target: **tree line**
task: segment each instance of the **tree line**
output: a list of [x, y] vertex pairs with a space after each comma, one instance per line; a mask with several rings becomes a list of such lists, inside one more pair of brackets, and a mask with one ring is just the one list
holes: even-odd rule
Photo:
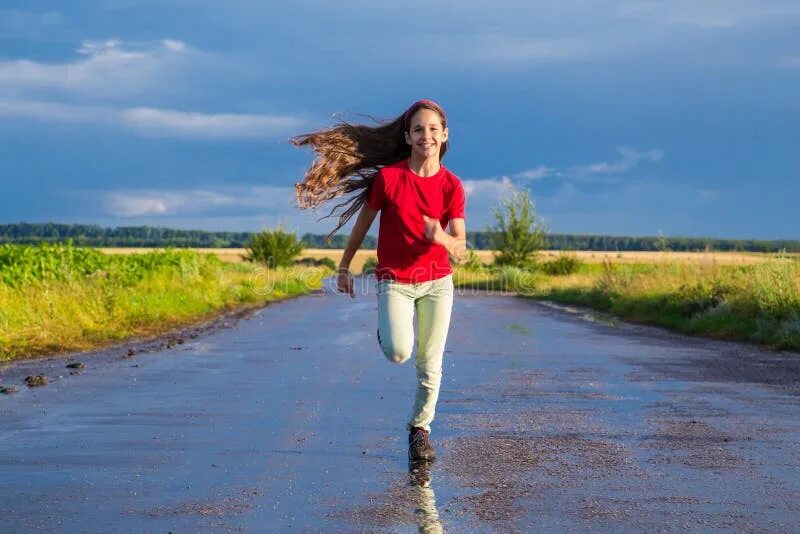
[[[152, 226], [104, 227], [97, 225], [45, 223], [23, 223], [0, 225], [0, 243], [35, 244], [41, 242], [53, 243], [71, 240], [77, 246], [114, 247], [156, 247], [245, 248], [255, 232], [213, 232], [198, 230], [183, 230]], [[633, 251], [702, 251], [707, 250], [724, 251], [781, 252], [800, 252], [800, 240], [769, 240], [650, 236], [614, 236], [608, 235], [547, 233], [544, 249], [555, 250]], [[328, 245], [324, 235], [306, 233], [301, 238], [307, 248], [344, 248], [348, 234], [337, 234]], [[495, 241], [493, 233], [489, 231], [472, 231], [467, 233], [468, 247], [478, 250], [493, 249]], [[375, 248], [377, 241], [375, 237], [367, 235], [363, 243], [363, 248]]]

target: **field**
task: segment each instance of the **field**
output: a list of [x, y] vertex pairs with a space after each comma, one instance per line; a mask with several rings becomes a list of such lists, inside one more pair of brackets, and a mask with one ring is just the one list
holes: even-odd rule
[[606, 312], [629, 321], [667, 327], [687, 333], [719, 338], [753, 342], [781, 349], [800, 351], [800, 261], [797, 257], [777, 258], [766, 256], [760, 262], [725, 263], [716, 259], [698, 258], [694, 261], [653, 261], [649, 263], [613, 262], [579, 264], [573, 272], [557, 275], [548, 274], [542, 269], [527, 271], [511, 268], [460, 269], [456, 271], [456, 282], [460, 287], [514, 292], [524, 297], [583, 306]]
[[[269, 270], [242, 260], [243, 249], [99, 249], [54, 245], [35, 247], [0, 245], [0, 360], [95, 348], [132, 337], [152, 335], [209, 318], [223, 311], [258, 305], [271, 300], [305, 293], [321, 286], [322, 278], [334, 273], [323, 268], [297, 266], [290, 269]], [[538, 266], [529, 270], [492, 267], [492, 251], [475, 251], [480, 262], [455, 268], [455, 281], [462, 291], [469, 288], [510, 291], [526, 297], [591, 307], [632, 321], [663, 326], [694, 334], [755, 342], [779, 348], [800, 350], [800, 256], [747, 253], [581, 252], [566, 254], [570, 268], [563, 272], [546, 269], [565, 259], [564, 253], [549, 250], [540, 254]], [[343, 251], [328, 249], [306, 249], [300, 258], [330, 258], [338, 263]], [[366, 259], [377, 256], [374, 250], [359, 250], [350, 268], [359, 274]]]
[[[770, 260], [773, 256], [769, 254], [740, 252], [628, 252], [606, 251], [578, 251], [570, 252], [586, 263], [602, 263], [605, 259], [617, 263], [716, 263], [722, 265], [738, 265], [759, 263]], [[213, 253], [223, 261], [242, 262], [245, 249], [230, 248], [214, 249], [198, 249], [190, 249], [200, 253]], [[343, 253], [342, 249], [307, 249], [299, 256], [317, 259], [327, 257], [338, 263]], [[364, 263], [369, 257], [377, 257], [377, 251], [363, 248], [357, 252], [351, 264], [351, 270], [355, 273], [360, 273]], [[142, 252], [143, 249], [131, 248], [99, 248], [103, 252], [109, 254], [128, 254]], [[494, 251], [476, 250], [475, 253], [482, 262], [488, 264], [492, 262]], [[543, 251], [540, 256], [544, 260], [553, 259], [560, 255], [561, 251]]]
[[321, 279], [331, 272], [321, 268], [266, 269], [253, 264], [224, 262], [214, 255], [185, 250], [144, 251], [140, 254], [110, 255], [95, 249], [56, 245], [39, 246], [1, 245], [0, 250], [0, 361], [46, 354], [92, 349], [134, 337], [155, 335], [212, 317], [223, 311], [238, 310], [259, 305], [272, 300], [305, 293], [321, 286]]

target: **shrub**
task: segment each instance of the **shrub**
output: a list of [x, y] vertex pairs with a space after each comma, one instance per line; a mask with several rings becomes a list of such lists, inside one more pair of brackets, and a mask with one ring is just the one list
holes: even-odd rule
[[535, 272], [511, 266], [503, 266], [497, 274], [497, 280], [500, 290], [514, 292], [523, 296], [531, 296], [536, 293], [537, 281], [537, 277]]
[[460, 267], [468, 271], [473, 272], [484, 270], [486, 267], [477, 254], [472, 250], [468, 250], [465, 260], [460, 264]]
[[498, 252], [494, 262], [499, 266], [512, 266], [520, 268], [529, 268], [533, 266], [537, 252], [547, 245], [543, 223], [536, 220], [534, 203], [527, 191], [516, 193], [502, 202], [499, 208], [493, 210], [496, 223], [491, 230], [495, 248]]
[[252, 236], [246, 247], [248, 253], [243, 257], [246, 261], [263, 263], [270, 267], [287, 267], [292, 265], [294, 258], [302, 252], [304, 247], [302, 242], [298, 241], [295, 234], [286, 232], [280, 228], [270, 231], [263, 231]]
[[717, 277], [711, 278], [702, 278], [694, 283], [682, 285], [677, 292], [679, 299], [686, 304], [687, 308], [690, 313], [699, 313], [714, 309], [725, 303], [729, 297], [736, 292], [736, 288], [723, 278]]
[[295, 260], [294, 263], [297, 265], [301, 265], [315, 267], [325, 267], [332, 270], [337, 270], [337, 266], [336, 262], [332, 259], [327, 257], [317, 258], [310, 258], [308, 257]]
[[557, 275], [567, 275], [576, 273], [582, 266], [583, 262], [573, 253], [561, 253], [556, 259], [545, 263], [541, 264], [541, 269], [547, 274], [556, 276]]
[[377, 257], [371, 256], [365, 261], [362, 271], [362, 274], [366, 275], [370, 274], [374, 274], [378, 263]]

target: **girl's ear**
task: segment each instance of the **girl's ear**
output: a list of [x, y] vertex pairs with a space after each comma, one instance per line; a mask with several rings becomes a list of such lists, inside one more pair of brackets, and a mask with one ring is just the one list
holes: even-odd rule
[[442, 134], [442, 141], [443, 143], [447, 141], [449, 137], [449, 131], [447, 127], [446, 126], [443, 130]]
[[406, 143], [409, 145], [411, 145], [412, 144], [410, 138], [408, 131], [404, 131], [404, 135]]

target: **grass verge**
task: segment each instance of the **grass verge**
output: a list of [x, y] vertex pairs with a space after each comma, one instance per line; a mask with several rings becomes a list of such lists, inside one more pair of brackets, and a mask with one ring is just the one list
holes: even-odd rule
[[[30, 260], [28, 269], [19, 251], [0, 250], [0, 274], [6, 273], [5, 281], [0, 281], [0, 361], [50, 354], [94, 349], [130, 338], [161, 334], [176, 328], [208, 319], [221, 312], [257, 306], [278, 299], [308, 293], [321, 287], [323, 277], [331, 274], [329, 270], [321, 267], [296, 267], [284, 269], [267, 269], [254, 264], [221, 262], [216, 256], [188, 251], [171, 250], [126, 256], [91, 255], [91, 269], [86, 269], [87, 259], [60, 245], [47, 247], [31, 247], [23, 252]], [[7, 256], [13, 252], [14, 261], [3, 262], [4, 251]]]
[[714, 262], [687, 264], [615, 264], [609, 261], [598, 265], [584, 264], [577, 273], [563, 276], [548, 275], [542, 270], [525, 271], [510, 268], [498, 269], [489, 268], [470, 271], [457, 269], [455, 283], [458, 288], [497, 291], [511, 291], [525, 297], [582, 306], [609, 313], [628, 321], [666, 327], [686, 333], [716, 338], [753, 342], [780, 349], [800, 351], [800, 262], [795, 259], [778, 260], [749, 265], [719, 265]]

